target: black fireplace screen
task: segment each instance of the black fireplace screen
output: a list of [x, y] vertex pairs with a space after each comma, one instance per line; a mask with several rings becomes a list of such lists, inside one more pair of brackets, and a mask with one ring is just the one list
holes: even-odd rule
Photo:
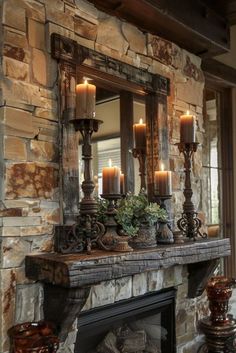
[[175, 290], [169, 290], [167, 291], [157, 292], [122, 301], [82, 313], [78, 321], [78, 333], [75, 352], [78, 353], [170, 353], [176, 353], [175, 336]]

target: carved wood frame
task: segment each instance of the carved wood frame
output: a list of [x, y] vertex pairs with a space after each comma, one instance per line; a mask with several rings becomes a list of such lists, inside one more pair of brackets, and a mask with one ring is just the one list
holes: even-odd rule
[[[126, 120], [127, 111], [133, 111], [129, 100], [125, 98], [127, 93], [132, 98], [133, 93], [145, 96], [146, 102], [147, 138], [147, 181], [149, 198], [151, 199], [153, 194], [153, 178], [154, 170], [158, 168], [158, 159], [168, 160], [168, 146], [167, 109], [167, 98], [170, 84], [169, 79], [160, 75], [151, 73], [146, 70], [135, 67], [112, 58], [88, 48], [83, 47], [73, 40], [63, 37], [58, 34], [52, 34], [51, 47], [52, 57], [58, 61], [59, 72], [60, 106], [59, 112], [60, 116], [60, 135], [61, 139], [60, 144], [61, 158], [60, 162], [61, 170], [60, 176], [61, 178], [60, 183], [62, 190], [61, 196], [64, 207], [61, 211], [63, 223], [75, 220], [78, 213], [78, 187], [79, 183], [78, 176], [77, 157], [75, 154], [75, 144], [79, 144], [77, 138], [69, 121], [75, 115], [75, 86], [77, 74], [81, 73], [86, 76], [93, 78], [107, 85], [115, 86], [121, 93], [121, 114], [123, 113], [123, 117], [121, 116], [121, 135], [123, 150], [121, 157], [122, 161], [122, 171], [128, 175], [132, 175], [132, 156], [128, 152], [131, 147], [131, 143], [130, 130], [127, 129], [127, 123], [130, 128], [130, 122]], [[132, 190], [133, 186], [131, 182], [127, 187]], [[161, 120], [162, 126], [159, 125]]]

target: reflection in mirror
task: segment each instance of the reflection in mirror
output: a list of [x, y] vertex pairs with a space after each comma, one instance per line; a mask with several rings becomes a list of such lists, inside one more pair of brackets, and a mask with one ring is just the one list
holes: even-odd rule
[[[96, 87], [96, 119], [102, 120], [103, 122], [100, 127], [98, 132], [94, 133], [92, 137], [92, 150], [93, 154], [92, 167], [94, 178], [95, 188], [94, 195], [99, 196], [102, 192], [102, 169], [108, 166], [109, 161], [111, 158], [112, 165], [120, 168], [125, 175], [125, 178], [130, 178], [130, 176], [122, 170], [122, 161], [121, 152], [122, 148], [121, 143], [120, 114], [121, 97], [119, 92], [106, 89], [95, 83]], [[139, 122], [142, 117], [144, 123], [145, 121], [145, 106], [144, 99], [136, 95], [133, 100], [133, 117], [127, 114], [126, 118], [131, 119], [132, 125]], [[132, 158], [132, 162], [134, 165], [134, 179], [132, 183], [134, 186], [134, 193], [138, 194], [140, 190], [139, 163], [137, 159]], [[79, 171], [80, 185], [83, 180], [83, 165], [81, 151], [81, 145], [79, 145]], [[127, 135], [129, 139], [133, 140], [133, 132], [131, 128]], [[80, 200], [82, 196], [82, 191], [80, 186]], [[129, 151], [132, 157], [132, 150]], [[125, 192], [131, 191], [133, 190], [125, 190]]]

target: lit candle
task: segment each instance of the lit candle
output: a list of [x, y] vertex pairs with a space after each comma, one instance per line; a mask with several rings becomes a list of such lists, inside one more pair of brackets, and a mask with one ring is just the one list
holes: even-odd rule
[[188, 110], [186, 115], [181, 115], [180, 118], [180, 141], [184, 143], [191, 143], [196, 142], [195, 135], [196, 129], [195, 120], [195, 116], [189, 114]]
[[119, 168], [115, 166], [113, 167], [111, 164], [111, 160], [109, 160], [109, 167], [104, 167], [102, 170], [102, 178], [103, 194], [120, 194], [120, 170]]
[[140, 119], [139, 123], [133, 125], [134, 139], [134, 148], [139, 149], [146, 149], [146, 125], [147, 124], [143, 123], [143, 119]]
[[124, 179], [124, 175], [122, 172], [120, 175], [120, 192], [122, 195], [125, 194], [125, 188]]
[[164, 166], [165, 165], [161, 164], [161, 170], [159, 171], [155, 171], [154, 180], [155, 190], [155, 194], [159, 196], [164, 196], [173, 194], [172, 193], [172, 178], [171, 171], [164, 171]]
[[85, 80], [83, 84], [77, 84], [76, 87], [76, 117], [77, 119], [82, 118], [94, 118], [95, 116], [95, 104], [96, 90], [96, 86], [91, 84], [90, 84]]

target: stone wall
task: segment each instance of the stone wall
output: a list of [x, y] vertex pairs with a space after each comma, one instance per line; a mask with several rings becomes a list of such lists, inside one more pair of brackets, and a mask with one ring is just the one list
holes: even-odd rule
[[[50, 35], [55, 32], [76, 40], [80, 44], [112, 57], [140, 68], [169, 77], [171, 81], [171, 95], [168, 100], [169, 139], [170, 145], [170, 166], [173, 171], [173, 204], [176, 217], [180, 215], [183, 198], [182, 192], [183, 184], [183, 161], [174, 143], [179, 141], [179, 116], [188, 109], [198, 117], [198, 141], [202, 143], [202, 100], [204, 81], [199, 58], [181, 49], [174, 44], [150, 34], [145, 34], [133, 26], [96, 10], [91, 4], [83, 0], [2, 0], [0, 10], [2, 19], [0, 48], [2, 61], [0, 95], [1, 171], [1, 205], [0, 209], [1, 223], [1, 258], [0, 281], [1, 294], [0, 337], [0, 352], [8, 352], [9, 344], [6, 332], [9, 327], [16, 323], [31, 320], [37, 320], [42, 317], [42, 285], [29, 282], [24, 276], [24, 258], [27, 253], [52, 252], [54, 225], [60, 223], [58, 169], [58, 104], [57, 65], [50, 55]], [[201, 150], [195, 155], [194, 170], [194, 204], [198, 206], [200, 191]], [[184, 336], [187, 341], [194, 337]], [[191, 308], [192, 301], [188, 301]]]

